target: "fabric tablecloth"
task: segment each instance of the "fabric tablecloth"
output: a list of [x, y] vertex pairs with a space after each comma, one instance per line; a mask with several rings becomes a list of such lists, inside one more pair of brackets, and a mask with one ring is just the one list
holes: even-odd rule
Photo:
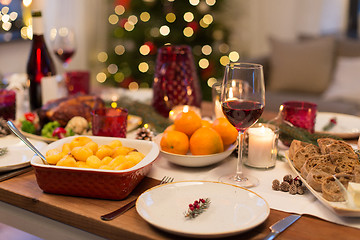
[[[292, 195], [288, 192], [276, 191], [272, 189], [272, 180], [277, 179], [281, 182], [285, 175], [290, 174], [294, 177], [296, 176], [286, 161], [282, 161], [278, 160], [275, 167], [267, 170], [251, 168], [244, 166], [243, 168], [243, 172], [254, 176], [259, 179], [259, 185], [248, 189], [264, 198], [269, 204], [270, 208], [291, 213], [303, 214], [307, 214], [315, 216], [331, 222], [353, 227], [360, 228], [360, 217], [343, 217], [339, 216], [330, 210], [324, 205], [307, 189], [303, 195]], [[175, 178], [175, 181], [198, 180], [217, 181], [220, 176], [231, 173], [235, 173], [236, 169], [236, 162], [237, 158], [233, 154], [217, 164], [205, 167], [183, 167], [171, 163], [160, 154], [159, 158], [155, 162], [148, 176], [159, 180], [164, 176], [170, 176]], [[284, 152], [280, 150], [280, 154], [284, 154]]]

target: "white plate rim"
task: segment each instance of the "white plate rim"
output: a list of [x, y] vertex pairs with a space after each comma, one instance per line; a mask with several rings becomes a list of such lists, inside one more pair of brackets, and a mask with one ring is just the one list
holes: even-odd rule
[[[182, 236], [200, 238], [215, 238], [232, 236], [238, 234], [248, 231], [258, 226], [264, 222], [268, 217], [270, 213], [270, 208], [268, 202], [262, 197], [258, 194], [248, 189], [244, 188], [234, 185], [215, 181], [197, 180], [188, 180], [186, 181], [178, 181], [170, 183], [155, 186], [147, 190], [141, 194], [138, 198], [136, 202], [136, 209], [139, 215], [146, 221], [150, 224], [158, 228], [170, 233]], [[245, 228], [235, 229], [231, 231], [218, 232], [208, 233], [207, 234], [203, 233], [186, 232], [184, 229], [179, 229], [169, 228], [163, 225], [160, 225], [141, 213], [141, 209], [142, 207], [141, 203], [142, 199], [146, 194], [159, 188], [165, 188], [175, 184], [184, 184], [182, 183], [192, 184], [196, 184], [200, 183], [207, 184], [221, 184], [225, 185], [229, 187], [234, 187], [240, 190], [246, 192], [251, 193], [255, 196], [257, 200], [261, 199], [264, 203], [264, 212], [262, 218], [254, 222], [249, 226]], [[185, 208], [187, 203], [184, 203]]]
[[161, 138], [163, 133], [161, 133], [156, 136], [154, 140], [158, 145], [160, 150], [161, 156], [168, 160], [170, 162], [177, 165], [187, 167], [202, 167], [209, 166], [222, 161], [228, 157], [235, 149], [237, 146], [237, 141], [230, 145], [222, 152], [210, 155], [188, 155], [190, 154], [184, 155], [171, 153], [161, 150], [160, 143]]
[[[14, 170], [25, 167], [30, 165], [32, 157], [35, 155], [29, 148], [17, 137], [13, 135], [10, 135], [0, 138], [0, 142], [3, 141], [8, 141], [9, 138], [12, 138], [12, 140], [16, 141], [24, 145], [20, 148], [24, 151], [26, 151], [26, 155], [28, 155], [26, 161], [19, 161], [16, 159], [14, 159], [14, 163], [12, 164], [0, 165], [0, 172], [4, 172]], [[32, 144], [39, 149], [43, 148], [47, 146], [47, 143], [45, 142], [34, 139], [29, 139]], [[5, 158], [10, 157], [8, 153], [0, 157], [0, 161], [2, 160], [1, 158]], [[16, 151], [18, 157], [20, 158], [18, 151]], [[11, 148], [7, 150], [11, 152]], [[13, 155], [12, 160], [14, 157]]]
[[317, 115], [315, 126], [315, 131], [318, 133], [333, 134], [331, 135], [337, 136], [343, 138], [355, 138], [359, 136], [360, 136], [360, 125], [359, 126], [359, 131], [351, 132], [353, 131], [345, 132], [337, 132], [331, 131], [331, 129], [328, 131], [323, 131], [321, 128], [328, 122], [321, 123], [321, 127], [319, 124], [319, 117], [324, 117], [329, 116], [328, 119], [329, 122], [332, 116], [333, 117], [338, 117], [352, 119], [358, 120], [360, 123], [360, 117], [353, 115], [345, 114], [341, 113], [325, 112], [318, 112]]
[[292, 171], [300, 178], [303, 183], [316, 198], [326, 207], [330, 210], [337, 215], [341, 216], [352, 217], [360, 217], [360, 208], [356, 209], [352, 209], [347, 207], [345, 202], [331, 202], [322, 197], [321, 193], [314, 190], [306, 181], [301, 175], [295, 168], [293, 164], [288, 155], [289, 151], [285, 151], [285, 156]]

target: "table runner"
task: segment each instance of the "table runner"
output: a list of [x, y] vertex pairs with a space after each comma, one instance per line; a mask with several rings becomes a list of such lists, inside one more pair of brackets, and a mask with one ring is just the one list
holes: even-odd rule
[[[250, 190], [262, 196], [269, 204], [270, 208], [291, 213], [306, 214], [312, 215], [328, 221], [360, 229], [360, 217], [340, 217], [327, 208], [308, 190], [306, 191], [304, 195], [292, 195], [288, 192], [276, 191], [272, 190], [272, 182], [275, 178], [282, 182], [282, 178], [286, 175], [291, 173], [294, 178], [296, 176], [286, 161], [282, 161], [278, 160], [274, 168], [266, 170], [243, 167], [244, 172], [257, 177], [260, 183], [257, 187], [250, 188]], [[193, 168], [178, 166], [167, 161], [164, 157], [160, 156], [154, 164], [152, 169], [148, 175], [150, 178], [160, 179], [165, 175], [174, 177], [175, 181], [196, 180], [218, 181], [219, 176], [226, 174], [236, 172], [236, 158], [233, 154], [219, 163], [210, 166], [198, 168]], [[280, 151], [280, 154], [284, 154], [284, 151]]]

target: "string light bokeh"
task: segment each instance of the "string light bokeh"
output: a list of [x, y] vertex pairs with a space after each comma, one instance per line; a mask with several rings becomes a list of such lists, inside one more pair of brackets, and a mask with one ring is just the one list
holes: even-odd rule
[[108, 17], [108, 22], [111, 27], [111, 36], [108, 50], [97, 54], [98, 61], [106, 65], [97, 75], [96, 79], [99, 83], [127, 88], [133, 90], [152, 87], [157, 51], [161, 46], [168, 44], [183, 44], [191, 46], [197, 67], [204, 98], [211, 99], [211, 87], [218, 79], [222, 78], [224, 66], [231, 61], [237, 61], [240, 57], [238, 53], [230, 50], [228, 43], [228, 29], [215, 17], [221, 6], [221, 1], [211, 0], [170, 0], [166, 1], [154, 0], [114, 0], [113, 5], [113, 10]]

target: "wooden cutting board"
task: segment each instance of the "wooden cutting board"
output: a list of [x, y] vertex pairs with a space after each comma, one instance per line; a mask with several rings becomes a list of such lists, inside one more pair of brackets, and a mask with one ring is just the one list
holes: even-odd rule
[[[53, 219], [58, 221], [109, 239], [184, 239], [164, 232], [153, 227], [143, 220], [137, 213], [135, 207], [112, 221], [101, 221], [100, 216], [124, 205], [138, 196], [144, 191], [159, 183], [159, 181], [149, 178], [145, 178], [127, 199], [119, 201], [95, 199], [57, 195], [44, 193], [38, 186], [36, 180], [33, 170], [22, 175], [0, 182], [0, 200], [10, 204]], [[313, 239], [314, 236], [321, 236], [321, 239], [330, 239], [335, 235], [339, 234], [345, 239], [357, 239], [360, 234], [360, 230], [354, 228], [342, 226], [325, 221], [309, 216], [303, 216], [288, 229], [281, 234], [281, 239], [298, 239], [301, 235], [301, 239]], [[290, 214], [272, 209], [269, 218], [261, 225], [243, 234], [228, 238], [229, 239], [261, 239], [270, 232], [269, 226]]]

